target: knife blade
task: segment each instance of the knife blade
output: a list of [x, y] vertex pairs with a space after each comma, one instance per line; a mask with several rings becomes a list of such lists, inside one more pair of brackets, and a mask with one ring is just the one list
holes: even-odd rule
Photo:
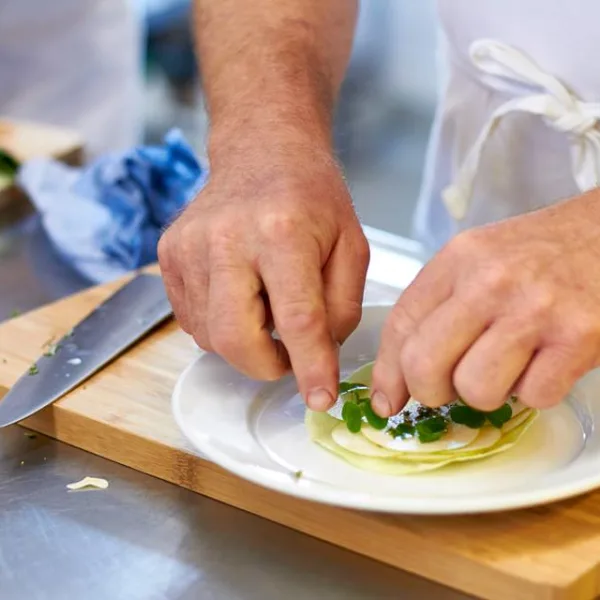
[[140, 274], [122, 287], [74, 327], [72, 331], [45, 352], [15, 384], [0, 402], [0, 427], [11, 425], [28, 417], [54, 402], [76, 387], [126, 350], [151, 330], [173, 314], [161, 277], [157, 275]]

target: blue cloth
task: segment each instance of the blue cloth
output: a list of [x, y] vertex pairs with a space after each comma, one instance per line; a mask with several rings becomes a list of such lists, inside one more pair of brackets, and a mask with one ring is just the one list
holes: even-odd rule
[[178, 130], [172, 130], [166, 135], [163, 146], [134, 148], [130, 151], [103, 156], [83, 168], [72, 168], [54, 160], [38, 159], [24, 163], [18, 175], [18, 183], [28, 195], [40, 213], [45, 231], [61, 256], [77, 271], [92, 282], [98, 283], [111, 280], [129, 271], [156, 261], [158, 240], [163, 230], [197, 193], [205, 182], [207, 172], [198, 161], [192, 149]]

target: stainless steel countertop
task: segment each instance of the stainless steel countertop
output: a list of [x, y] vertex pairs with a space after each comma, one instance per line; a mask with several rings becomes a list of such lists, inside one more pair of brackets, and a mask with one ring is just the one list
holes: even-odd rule
[[[271, 600], [338, 599], [463, 600], [468, 597], [270, 522], [39, 435], [30, 439], [22, 428], [15, 426], [0, 430], [0, 600], [69, 600], [74, 598], [122, 600]], [[26, 310], [83, 288], [86, 284], [59, 261], [33, 218], [9, 230], [0, 231], [0, 321], [14, 309]], [[110, 485], [106, 491], [68, 492], [64, 486], [89, 474], [109, 479]], [[404, 246], [402, 240], [374, 231], [382, 256]]]

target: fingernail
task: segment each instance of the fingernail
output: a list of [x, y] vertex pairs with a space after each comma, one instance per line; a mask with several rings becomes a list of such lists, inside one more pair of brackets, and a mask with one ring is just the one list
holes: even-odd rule
[[377, 391], [373, 393], [371, 400], [372, 407], [377, 414], [382, 417], [389, 417], [391, 414], [391, 406], [387, 398], [382, 392]]
[[316, 389], [309, 392], [307, 399], [307, 403], [308, 407], [312, 410], [319, 411], [324, 411], [328, 409], [333, 405], [334, 401], [331, 395], [327, 390], [323, 389]]

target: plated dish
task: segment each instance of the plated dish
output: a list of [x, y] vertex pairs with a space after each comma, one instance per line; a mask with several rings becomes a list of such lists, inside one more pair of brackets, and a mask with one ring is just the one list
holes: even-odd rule
[[[480, 428], [453, 421], [450, 411], [440, 437], [424, 443], [413, 434], [393, 437], [386, 432], [387, 426], [399, 427], [395, 420], [379, 430], [361, 413], [361, 432], [352, 433], [340, 415], [308, 413], [292, 377], [266, 384], [242, 376], [216, 356], [200, 352], [197, 358], [182, 374], [173, 393], [172, 406], [176, 422], [194, 449], [202, 456], [238, 476], [279, 492], [313, 501], [347, 507], [404, 514], [450, 514], [488, 512], [532, 506], [570, 497], [600, 487], [600, 401], [600, 373], [595, 370], [580, 382], [558, 407], [537, 413], [526, 410], [517, 400], [507, 399], [511, 413], [507, 420], [507, 411], [494, 426], [488, 419]], [[377, 350], [381, 329], [391, 306], [366, 306], [359, 327], [341, 348], [341, 381], [364, 384]]]
[[306, 411], [306, 427], [313, 441], [350, 464], [364, 470], [393, 475], [415, 474], [440, 469], [454, 464], [482, 460], [509, 450], [528, 432], [539, 415], [538, 411], [525, 406], [513, 395], [497, 410], [486, 413], [473, 409], [461, 399], [437, 409], [429, 409], [412, 398], [398, 415], [385, 419], [376, 415], [371, 407], [369, 395], [373, 362], [360, 368], [340, 383], [340, 395], [337, 406], [329, 413]]

